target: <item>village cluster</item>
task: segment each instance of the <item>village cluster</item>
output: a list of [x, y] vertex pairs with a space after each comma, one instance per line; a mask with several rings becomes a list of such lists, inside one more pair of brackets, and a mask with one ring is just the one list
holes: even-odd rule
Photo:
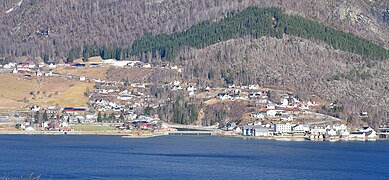
[[[114, 126], [118, 129], [125, 130], [138, 129], [156, 131], [169, 128], [168, 124], [160, 119], [157, 115], [152, 115], [147, 111], [164, 105], [168, 100], [157, 99], [150, 95], [149, 83], [131, 83], [127, 81], [111, 81], [53, 73], [54, 69], [61, 66], [71, 66], [77, 68], [94, 68], [106, 65], [120, 67], [143, 68], [155, 68], [150, 64], [137, 61], [126, 61], [106, 60], [100, 63], [87, 63], [77, 62], [65, 64], [57, 64], [50, 62], [36, 64], [29, 62], [21, 64], [11, 63], [0, 65], [2, 72], [22, 73], [25, 78], [58, 76], [76, 79], [80, 81], [94, 81], [94, 89], [84, 93], [89, 99], [88, 107], [62, 107], [58, 106], [42, 107], [35, 105], [30, 106], [30, 112], [23, 115], [18, 114], [20, 120], [17, 127], [27, 131], [45, 130], [60, 131], [71, 131], [74, 124], [94, 124]], [[316, 113], [310, 109], [319, 106], [313, 99], [305, 101], [290, 94], [284, 94], [278, 102], [269, 101], [270, 91], [265, 90], [254, 84], [229, 85], [228, 87], [213, 88], [209, 87], [198, 87], [194, 84], [177, 80], [164, 85], [169, 87], [171, 91], [182, 91], [191, 96], [205, 99], [209, 98], [219, 101], [235, 101], [239, 100], [255, 102], [257, 111], [251, 113], [247, 116], [253, 123], [241, 124], [229, 123], [219, 130], [231, 131], [244, 136], [265, 137], [304, 137], [311, 140], [318, 139], [375, 139], [377, 135], [376, 131], [368, 126], [355, 131], [339, 119], [327, 115]], [[157, 68], [167, 68], [181, 72], [179, 67], [165, 65]], [[337, 104], [330, 104], [329, 108], [334, 108]], [[208, 96], [198, 96], [204, 93]], [[367, 117], [367, 112], [361, 114]]]
[[[249, 117], [256, 122], [242, 126], [238, 126], [234, 123], [229, 124], [223, 129], [229, 131], [234, 131], [244, 136], [285, 138], [290, 137], [303, 137], [310, 140], [337, 139], [349, 140], [350, 139], [377, 139], [377, 132], [372, 128], [367, 126], [359, 129], [351, 129], [339, 119], [327, 115], [311, 112], [310, 108], [319, 106], [316, 102], [311, 99], [304, 102], [302, 99], [294, 97], [289, 94], [285, 94], [279, 102], [271, 102], [268, 97], [270, 92], [264, 91], [255, 91], [260, 88], [256, 85], [245, 85], [239, 86], [231, 85], [225, 92], [219, 93], [215, 98], [221, 101], [232, 100], [256, 100], [258, 106], [263, 108], [259, 111], [251, 113]], [[328, 108], [335, 108], [337, 104], [331, 103]], [[367, 112], [362, 112], [359, 116], [367, 116]]]

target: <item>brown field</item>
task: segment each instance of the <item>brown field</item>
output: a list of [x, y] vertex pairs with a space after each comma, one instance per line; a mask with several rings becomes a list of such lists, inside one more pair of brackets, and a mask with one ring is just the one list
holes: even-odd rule
[[97, 57], [91, 57], [88, 59], [88, 63], [101, 63], [102, 62], [102, 58], [99, 56], [95, 56]]
[[29, 80], [24, 79], [21, 75], [7, 74], [0, 74], [0, 112], [15, 111], [19, 111], [26, 110], [29, 105], [39, 105], [44, 107], [57, 105], [64, 106], [86, 106], [88, 101], [84, 94], [87, 88], [93, 91], [93, 83], [81, 82], [75, 80], [58, 77], [40, 78], [33, 78]]
[[154, 69], [150, 69], [132, 68], [121, 68], [113, 67], [108, 70], [107, 74], [109, 78], [109, 80], [119, 81], [126, 78], [131, 82], [141, 82], [146, 81], [151, 74], [154, 73]]
[[55, 73], [70, 75], [77, 76], [83, 76], [89, 78], [93, 78], [105, 80], [107, 79], [107, 75], [108, 67], [89, 68], [89, 67], [84, 68], [80, 67], [59, 67], [54, 70]]

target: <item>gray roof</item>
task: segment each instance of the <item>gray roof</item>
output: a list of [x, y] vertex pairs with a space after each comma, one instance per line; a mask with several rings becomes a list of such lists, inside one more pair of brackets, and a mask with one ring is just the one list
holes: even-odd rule
[[266, 128], [258, 125], [247, 125], [242, 127], [244, 128], [242, 129], [255, 129], [256, 132], [266, 132], [270, 131]]

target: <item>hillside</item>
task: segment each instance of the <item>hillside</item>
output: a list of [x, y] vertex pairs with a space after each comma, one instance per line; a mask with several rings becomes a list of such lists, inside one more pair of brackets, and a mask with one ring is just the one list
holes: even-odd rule
[[388, 15], [387, 10], [389, 3], [384, 0], [337, 1], [333, 0], [328, 1], [304, 0], [295, 1], [289, 0], [270, 1], [264, 0], [244, 0], [240, 1], [220, 0], [204, 0], [200, 1], [184, 0], [151, 0], [143, 1], [121, 0], [58, 0], [54, 1], [48, 0], [5, 0], [0, 2], [0, 36], [2, 40], [0, 47], [0, 57], [6, 57], [14, 59], [21, 56], [38, 57], [42, 59], [46, 56], [55, 60], [62, 60], [66, 59], [70, 50], [74, 47], [83, 47], [87, 45], [92, 45], [100, 47], [114, 47], [127, 48], [131, 46], [133, 41], [147, 32], [155, 34], [179, 32], [206, 20], [213, 22], [227, 16], [231, 12], [241, 11], [249, 7], [255, 5], [259, 7], [269, 7], [273, 6], [285, 9], [288, 14], [296, 14], [325, 23], [339, 29], [351, 32], [361, 37], [366, 38], [380, 45], [387, 46], [389, 41], [388, 32]]
[[157, 53], [162, 59], [172, 59], [176, 52], [185, 47], [203, 48], [207, 46], [239, 37], [250, 36], [254, 38], [259, 38], [263, 36], [267, 36], [281, 38], [286, 34], [324, 42], [336, 49], [347, 51], [375, 59], [384, 59], [389, 58], [389, 50], [388, 50], [366, 40], [358, 37], [350, 33], [346, 33], [305, 18], [298, 16], [294, 16], [286, 15], [281, 9], [275, 8], [263, 8], [251, 7], [236, 14], [232, 14], [225, 18], [219, 22], [215, 23], [204, 22], [196, 25], [184, 31], [171, 34], [162, 34], [154, 36], [148, 33], [133, 43], [131, 54], [138, 55], [145, 52]]
[[[122, 0], [4, 0], [0, 2], [0, 60], [23, 61], [27, 59], [65, 61], [99, 55], [103, 58], [154, 60], [168, 60], [183, 67], [183, 74], [165, 73], [155, 70], [136, 72], [140, 76], [134, 76], [123, 69], [106, 69], [100, 76], [118, 80], [124, 77], [137, 81], [149, 78], [157, 85], [163, 82], [170, 82], [179, 78], [195, 82], [202, 86], [223, 86], [227, 84], [257, 83], [262, 86], [286, 89], [296, 92], [302, 97], [318, 96], [328, 103], [337, 101], [345, 106], [342, 112], [327, 112], [351, 122], [361, 111], [368, 111], [370, 124], [376, 126], [387, 118], [389, 106], [388, 68], [389, 26], [389, 2], [384, 0], [347, 0], [343, 1], [333, 0], [324, 1], [310, 0], [279, 0], [275, 1], [263, 0], [148, 0], [142, 1]], [[177, 108], [172, 102], [171, 109], [187, 110], [187, 104], [183, 103]], [[64, 96], [64, 101], [69, 102], [73, 97]], [[325, 105], [318, 111], [326, 111]]]
[[[298, 97], [309, 98], [314, 95], [326, 100], [328, 104], [336, 101], [342, 103], [345, 111], [333, 113], [343, 119], [356, 118], [358, 113], [368, 111], [370, 123], [376, 125], [387, 119], [387, 115], [389, 107], [389, 90], [388, 86], [389, 74], [387, 70], [389, 66], [389, 61], [372, 61], [361, 56], [342, 51], [336, 50], [323, 43], [317, 43], [297, 37], [286, 36], [281, 39], [269, 37], [263, 37], [259, 39], [241, 38], [219, 43], [202, 49], [191, 49], [182, 52], [173, 61], [180, 62], [185, 66], [183, 79], [188, 79], [198, 83], [202, 86], [219, 86], [228, 83], [243, 84], [259, 83], [262, 87], [274, 87], [297, 92]], [[161, 78], [156, 77], [154, 82], [160, 82]], [[170, 79], [178, 78], [174, 76]]]

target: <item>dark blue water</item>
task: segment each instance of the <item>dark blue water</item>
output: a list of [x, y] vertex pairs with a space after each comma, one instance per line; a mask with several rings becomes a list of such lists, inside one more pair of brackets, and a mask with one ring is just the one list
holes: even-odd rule
[[387, 179], [389, 175], [389, 141], [365, 142], [285, 142], [269, 140], [247, 140], [236, 138], [193, 136], [170, 136], [145, 139], [126, 139], [114, 136], [40, 136], [18, 135], [0, 135], [0, 178], [6, 176], [18, 177], [32, 172], [44, 179]]

